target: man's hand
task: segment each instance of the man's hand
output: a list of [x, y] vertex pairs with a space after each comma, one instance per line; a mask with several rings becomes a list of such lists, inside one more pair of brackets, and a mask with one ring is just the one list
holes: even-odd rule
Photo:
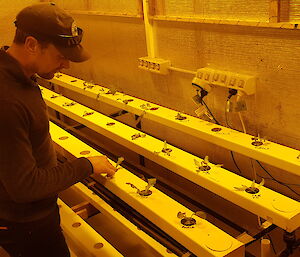
[[100, 156], [88, 157], [87, 158], [91, 163], [93, 167], [94, 171], [95, 174], [99, 174], [106, 173], [108, 177], [113, 177], [113, 176], [117, 170], [117, 168], [112, 165], [108, 160], [106, 156], [102, 155], [104, 156]]

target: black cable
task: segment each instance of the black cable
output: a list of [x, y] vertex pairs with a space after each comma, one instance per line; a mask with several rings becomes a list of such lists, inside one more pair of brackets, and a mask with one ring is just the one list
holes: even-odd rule
[[[227, 111], [227, 106], [229, 101], [231, 97], [237, 93], [237, 90], [231, 89], [229, 89], [229, 94], [226, 101], [225, 110], [225, 120], [226, 126], [230, 128], [230, 129], [234, 129], [229, 125]], [[242, 174], [242, 172], [237, 163], [235, 159], [233, 151], [230, 151], [231, 156], [234, 163], [240, 174]]]
[[[289, 185], [298, 186], [300, 186], [300, 184], [291, 184], [282, 182], [273, 177], [262, 165], [259, 161], [256, 160], [256, 161], [261, 167], [270, 177], [270, 178], [262, 176], [262, 175], [257, 174], [257, 176], [266, 180], [272, 180], [288, 188], [289, 189], [298, 196], [300, 196], [300, 195], [297, 191], [293, 190], [290, 186], [289, 188]], [[240, 169], [237, 164], [232, 151], [230, 151], [231, 153], [232, 158], [235, 165], [239, 171], [241, 173], [242, 173]]]
[[[300, 194], [296, 191], [291, 188], [290, 185], [296, 186], [300, 186], [300, 184], [290, 184], [282, 182], [276, 179], [264, 168], [260, 162], [256, 160], [256, 161], [260, 166], [271, 178], [269, 178], [262, 176], [258, 174], [256, 175], [259, 176], [261, 178], [266, 179], [273, 180], [278, 183], [286, 187], [298, 196], [300, 196]], [[227, 112], [227, 106], [229, 101], [232, 96], [237, 94], [237, 90], [233, 89], [229, 89], [229, 94], [226, 101], [225, 110], [225, 118], [226, 126], [232, 129], [234, 129], [229, 125], [228, 121]], [[233, 162], [241, 174], [242, 173], [240, 169], [237, 164], [232, 151], [230, 151], [232, 158]], [[251, 161], [252, 167], [253, 165]], [[274, 251], [275, 253], [275, 250]]]
[[226, 126], [230, 128], [231, 129], [235, 129], [233, 127], [229, 125], [228, 118], [227, 106], [229, 99], [227, 99], [225, 107], [225, 120]]
[[271, 178], [262, 176], [258, 174], [257, 175], [257, 176], [266, 180], [274, 180]]
[[216, 123], [217, 125], [221, 125], [220, 124], [216, 119], [212, 113], [203, 99], [202, 98], [201, 102], [206, 108], [207, 110], [210, 114]]
[[227, 111], [227, 107], [229, 103], [229, 101], [231, 98], [233, 96], [237, 94], [237, 90], [235, 89], [230, 88], [229, 90], [229, 94], [226, 101], [225, 108], [225, 118], [226, 126], [232, 129], [235, 129], [233, 128], [229, 125]]
[[242, 172], [237, 164], [237, 163], [234, 156], [233, 151], [230, 151], [232, 159], [234, 163], [240, 174], [242, 174]]
[[260, 162], [256, 160], [256, 161], [260, 166], [273, 180], [282, 185], [286, 187], [291, 191], [297, 195], [298, 196], [300, 196], [300, 194], [289, 186], [288, 184], [280, 181], [275, 178], [264, 168]]
[[198, 95], [200, 99], [200, 103], [206, 107], [206, 109], [214, 120], [217, 125], [221, 125], [220, 124], [216, 119], [207, 105], [203, 99], [208, 93], [207, 91], [198, 85], [193, 83], [192, 84], [192, 85], [196, 86], [200, 89], [198, 90], [197, 88], [197, 95]]
[[[300, 188], [300, 184], [287, 183], [280, 181], [282, 183], [286, 185], [293, 186], [299, 186]], [[265, 177], [258, 174], [256, 175], [258, 176], [265, 179], [272, 180], [276, 181], [278, 179], [274, 179], [271, 177], [272, 178], [268, 177]], [[261, 168], [266, 169], [264, 167]]]

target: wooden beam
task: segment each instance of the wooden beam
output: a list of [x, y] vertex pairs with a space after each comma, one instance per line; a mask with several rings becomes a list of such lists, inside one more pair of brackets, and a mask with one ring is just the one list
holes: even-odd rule
[[278, 0], [270, 0], [269, 17], [269, 22], [275, 23], [280, 22], [280, 1]]
[[165, 15], [165, 1], [157, 0], [152, 0], [153, 3], [152, 3], [154, 11], [154, 14], [152, 15]]
[[292, 1], [288, 0], [281, 0], [280, 3], [280, 9], [279, 7], [280, 15], [280, 22], [289, 22], [290, 20], [290, 2]]
[[143, 16], [143, 5], [142, 0], [137, 0], [137, 15], [142, 16]]
[[86, 10], [91, 10], [91, 6], [92, 6], [91, 0], [85, 0], [84, 3], [84, 4], [86, 8]]

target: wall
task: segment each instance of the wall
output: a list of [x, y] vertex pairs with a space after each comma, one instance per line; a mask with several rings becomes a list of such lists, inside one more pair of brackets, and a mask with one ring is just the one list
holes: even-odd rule
[[13, 23], [15, 20], [16, 14], [23, 8], [28, 5], [39, 2], [38, 0], [18, 0], [12, 1], [0, 0], [0, 19], [1, 23], [0, 24], [1, 46], [4, 45], [10, 45], [13, 39], [15, 28]]
[[300, 18], [300, 1], [298, 0], [290, 0], [290, 20], [291, 20], [295, 22], [299, 22]]

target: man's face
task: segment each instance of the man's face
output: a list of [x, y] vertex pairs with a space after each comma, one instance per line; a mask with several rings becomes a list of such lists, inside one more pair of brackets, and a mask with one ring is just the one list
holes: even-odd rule
[[69, 60], [66, 59], [58, 50], [53, 44], [48, 44], [47, 46], [43, 48], [41, 46], [38, 56], [37, 55], [36, 66], [37, 74], [41, 77], [47, 79], [51, 79], [54, 77], [55, 73], [60, 71], [60, 70], [65, 68], [65, 69], [69, 68]]

